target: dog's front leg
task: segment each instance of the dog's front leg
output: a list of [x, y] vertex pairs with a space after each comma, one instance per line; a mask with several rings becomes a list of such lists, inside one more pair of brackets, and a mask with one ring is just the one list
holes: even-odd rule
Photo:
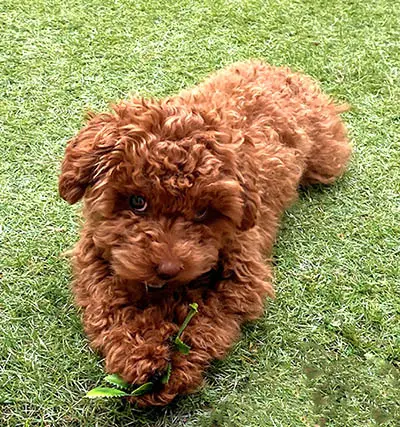
[[117, 373], [125, 380], [130, 383], [141, 384], [151, 381], [155, 377], [161, 376], [166, 370], [171, 358], [170, 338], [177, 332], [177, 326], [171, 323], [166, 321], [155, 324], [149, 316], [149, 313], [144, 312], [136, 315], [132, 321], [121, 324], [115, 324], [107, 331], [102, 334], [103, 343], [102, 350], [105, 356], [105, 363], [106, 371], [110, 373]]
[[132, 299], [132, 294], [123, 287], [110, 275], [108, 265], [92, 251], [84, 250], [84, 239], [80, 244], [80, 250], [75, 258], [76, 279], [74, 283], [75, 302], [83, 309], [83, 324], [90, 341], [91, 346], [105, 357], [105, 365], [107, 372], [120, 374], [123, 379], [131, 383], [142, 384], [166, 370], [171, 357], [171, 337], [175, 335], [179, 329], [177, 325], [167, 320], [167, 309], [162, 309], [157, 306], [150, 306], [140, 310]]
[[[171, 337], [177, 333], [178, 329], [177, 325], [164, 319], [161, 312], [151, 308], [140, 310], [130, 306], [112, 306], [104, 301], [91, 302], [89, 309], [85, 309], [84, 318], [85, 329], [91, 340], [91, 346], [102, 353], [105, 358], [105, 368], [108, 373], [117, 373], [129, 383], [140, 384], [150, 381], [153, 377], [164, 373], [171, 358]], [[98, 302], [97, 308], [93, 306]]]

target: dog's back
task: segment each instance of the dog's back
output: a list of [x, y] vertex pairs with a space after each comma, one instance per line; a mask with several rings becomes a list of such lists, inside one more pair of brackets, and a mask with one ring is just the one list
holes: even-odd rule
[[252, 134], [256, 134], [255, 141], [263, 140], [267, 144], [283, 145], [298, 150], [298, 157], [304, 164], [303, 184], [320, 182], [331, 183], [344, 172], [351, 153], [351, 149], [348, 142], [346, 128], [338, 115], [349, 108], [345, 105], [335, 105], [332, 99], [323, 93], [315, 82], [309, 77], [284, 67], [274, 67], [260, 61], [248, 61], [234, 64], [215, 73], [201, 84], [192, 89], [184, 91], [177, 97], [183, 103], [208, 111], [209, 114], [213, 114], [229, 128], [239, 130], [246, 134], [249, 141]]

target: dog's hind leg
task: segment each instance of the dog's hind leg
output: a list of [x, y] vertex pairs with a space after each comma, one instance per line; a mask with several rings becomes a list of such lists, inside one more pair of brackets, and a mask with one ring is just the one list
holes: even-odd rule
[[347, 138], [346, 128], [337, 113], [343, 111], [338, 107], [332, 107], [330, 113], [324, 117], [315, 120], [311, 137], [313, 144], [309, 154], [306, 158], [306, 166], [301, 181], [301, 185], [316, 184], [316, 183], [329, 184], [344, 173], [351, 153], [351, 148]]

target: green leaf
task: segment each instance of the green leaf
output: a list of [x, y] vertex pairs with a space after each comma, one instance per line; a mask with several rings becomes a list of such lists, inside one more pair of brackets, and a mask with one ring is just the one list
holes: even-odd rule
[[176, 337], [174, 342], [177, 347], [178, 351], [185, 355], [189, 354], [191, 347], [186, 344], [178, 337]]
[[131, 396], [140, 396], [145, 394], [151, 392], [153, 388], [153, 383], [151, 382], [149, 382], [142, 385], [133, 391], [130, 395]]
[[117, 374], [114, 374], [106, 376], [104, 380], [109, 383], [121, 389], [128, 389], [132, 386], [130, 384], [125, 381]]
[[86, 397], [91, 398], [102, 398], [121, 397], [128, 396], [130, 395], [121, 390], [111, 388], [103, 387], [97, 387], [87, 392]]
[[161, 383], [164, 384], [168, 384], [169, 380], [171, 375], [172, 367], [171, 363], [168, 363], [167, 369], [163, 376], [161, 378]]

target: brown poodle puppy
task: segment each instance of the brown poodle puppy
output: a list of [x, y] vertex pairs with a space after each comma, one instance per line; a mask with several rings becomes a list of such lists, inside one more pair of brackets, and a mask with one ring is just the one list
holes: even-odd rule
[[[165, 405], [179, 394], [192, 392], [201, 384], [204, 371], [212, 360], [222, 358], [239, 335], [241, 323], [260, 317], [266, 295], [273, 296], [270, 268], [264, 258], [270, 256], [282, 212], [295, 199], [299, 184], [332, 183], [345, 169], [350, 153], [345, 127], [337, 115], [346, 109], [335, 106], [310, 79], [284, 68], [276, 68], [255, 60], [233, 65], [218, 72], [196, 87], [164, 100], [136, 99], [113, 106], [113, 112], [91, 116], [89, 122], [67, 146], [59, 183], [60, 195], [71, 204], [84, 197], [84, 227], [74, 253], [74, 292], [77, 305], [82, 308], [84, 326], [92, 346], [104, 355], [107, 372], [120, 374], [128, 382], [139, 384], [159, 379], [171, 362], [172, 373], [168, 384], [158, 384], [151, 393], [134, 400], [141, 405]], [[191, 302], [198, 302], [199, 311], [182, 335], [182, 340], [192, 348], [188, 356], [176, 351], [171, 342], [188, 312]]]

